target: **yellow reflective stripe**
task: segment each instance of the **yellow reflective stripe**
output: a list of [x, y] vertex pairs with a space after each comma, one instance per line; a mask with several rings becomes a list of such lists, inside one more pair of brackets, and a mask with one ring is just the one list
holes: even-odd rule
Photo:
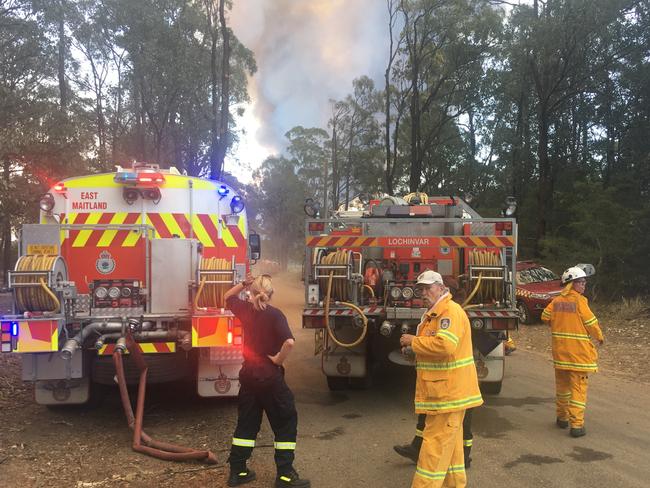
[[423, 431], [418, 429], [416, 429], [415, 434], [416, 437], [423, 437]]
[[447, 339], [456, 345], [458, 345], [459, 341], [459, 338], [454, 334], [446, 330], [438, 330], [437, 335], [442, 336], [442, 337]]
[[594, 363], [578, 363], [568, 362], [555, 360], [553, 361], [556, 366], [562, 366], [573, 367], [579, 369], [596, 369], [598, 364]]
[[473, 443], [473, 441], [472, 439], [468, 439], [463, 441], [463, 445], [466, 447], [472, 447]]
[[559, 398], [570, 398], [571, 396], [571, 392], [567, 392], [569, 393], [558, 393], [555, 395]]
[[598, 322], [597, 318], [595, 316], [590, 319], [586, 321], [584, 321], [584, 325], [587, 326], [591, 326]]
[[177, 235], [181, 238], [185, 238], [190, 236], [185, 236], [182, 230], [178, 224], [176, 220], [171, 213], [160, 213], [159, 215], [167, 228], [172, 235]]
[[239, 222], [238, 223], [238, 227], [243, 237], [246, 238], [247, 232], [247, 225], [246, 220], [243, 215], [240, 214]]
[[284, 476], [280, 476], [280, 478], [279, 479], [286, 482], [290, 482], [292, 481], [290, 477]]
[[198, 216], [199, 215], [193, 214], [191, 224], [193, 229], [196, 236], [204, 246], [209, 247], [214, 247], [215, 245], [209, 235], [205, 229]]
[[185, 189], [189, 188], [189, 181], [192, 181], [193, 189], [196, 190], [217, 190], [217, 185], [215, 182], [194, 177], [190, 177], [182, 175], [176, 175], [164, 174], [165, 182], [160, 188], [177, 188]]
[[114, 182], [115, 173], [107, 173], [103, 174], [88, 176], [76, 177], [68, 179], [62, 181], [66, 188], [95, 188], [118, 187], [122, 185]]
[[232, 445], [236, 446], [245, 447], [255, 447], [255, 442], [257, 442], [253, 439], [249, 439], [235, 438], [233, 436]]
[[580, 407], [584, 409], [586, 408], [586, 403], [580, 402], [575, 400], [571, 400], [570, 399], [569, 404]]
[[542, 318], [551, 318], [551, 313], [544, 309], [544, 311], [542, 313]]
[[[122, 243], [122, 247], [134, 247], [137, 243], [140, 237], [141, 233], [141, 229], [134, 229], [129, 231], [127, 236]], [[146, 216], [147, 225], [153, 227], [153, 225], [149, 220], [148, 216]], [[157, 231], [154, 231], [154, 237], [160, 237]], [[137, 219], [139, 220], [133, 225], [137, 225], [141, 223], [141, 219]]]
[[462, 407], [474, 403], [479, 403], [482, 399], [481, 395], [471, 397], [447, 402], [415, 402], [415, 407], [425, 409], [444, 409], [449, 408]]
[[442, 471], [436, 472], [425, 470], [425, 469], [418, 466], [416, 468], [416, 474], [428, 479], [434, 480], [439, 479], [443, 479], [446, 477], [447, 473], [446, 471]]
[[296, 446], [296, 442], [274, 442], [274, 448], [277, 450], [295, 450]]
[[588, 341], [590, 340], [590, 336], [586, 334], [574, 334], [570, 333], [552, 332], [552, 336], [554, 337], [571, 339]]
[[231, 232], [222, 220], [218, 223], [221, 225], [221, 237], [226, 247], [232, 248], [233, 247], [237, 247], [237, 244]]
[[[116, 230], [105, 230], [102, 235], [102, 236], [98, 242], [97, 247], [106, 247], [110, 246], [118, 231]], [[119, 212], [114, 215], [111, 220], [109, 224], [117, 225], [121, 224], [125, 221], [128, 214], [125, 212]]]
[[464, 367], [469, 365], [474, 364], [474, 358], [473, 356], [450, 362], [417, 362], [416, 368], [420, 370], [449, 370]]
[[[85, 230], [80, 230], [73, 243], [71, 247], [84, 247], [91, 236], [93, 229], [83, 229]], [[94, 213], [90, 213], [84, 225], [93, 225], [98, 223], [100, 219], [103, 214], [96, 212]]]
[[463, 463], [462, 465], [452, 465], [448, 468], [447, 472], [453, 472], [451, 473], [459, 472], [463, 472], [465, 471], [465, 467]]

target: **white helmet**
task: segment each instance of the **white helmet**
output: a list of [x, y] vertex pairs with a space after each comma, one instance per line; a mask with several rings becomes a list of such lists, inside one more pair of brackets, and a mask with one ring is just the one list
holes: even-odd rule
[[564, 271], [561, 278], [561, 281], [563, 285], [567, 284], [577, 279], [584, 278], [588, 277], [583, 269], [577, 266], [573, 266]]

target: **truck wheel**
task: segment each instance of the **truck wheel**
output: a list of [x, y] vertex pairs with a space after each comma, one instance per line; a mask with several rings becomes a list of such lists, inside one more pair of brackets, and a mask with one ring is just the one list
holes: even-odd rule
[[520, 319], [520, 323], [527, 325], [532, 323], [532, 319], [530, 311], [527, 305], [522, 301], [517, 301], [517, 309], [519, 313]]
[[497, 395], [501, 392], [502, 386], [502, 381], [497, 382], [483, 382], [479, 384], [481, 392], [485, 394], [492, 395]]
[[330, 391], [339, 391], [346, 390], [349, 385], [349, 378], [343, 377], [327, 376], [327, 381], [328, 387]]

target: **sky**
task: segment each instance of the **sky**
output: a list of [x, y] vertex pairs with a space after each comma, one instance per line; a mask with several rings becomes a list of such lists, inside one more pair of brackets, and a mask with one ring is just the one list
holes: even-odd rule
[[229, 20], [234, 33], [243, 44], [254, 52], [258, 70], [249, 80], [249, 94], [252, 102], [245, 106], [244, 116], [239, 118], [240, 140], [225, 164], [225, 169], [239, 177], [244, 182], [249, 182], [253, 171], [268, 156], [281, 153], [287, 144], [283, 134], [295, 126], [326, 128], [331, 111], [330, 99], [342, 99], [352, 91], [352, 80], [364, 75], [370, 76], [379, 88], [383, 88], [383, 76], [388, 56], [388, 14], [385, 0], [234, 0]]

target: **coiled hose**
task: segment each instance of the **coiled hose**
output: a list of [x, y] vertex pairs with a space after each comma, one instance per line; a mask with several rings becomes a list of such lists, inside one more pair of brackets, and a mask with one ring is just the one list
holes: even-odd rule
[[[232, 287], [232, 283], [205, 283], [208, 281], [229, 281], [225, 278], [229, 275], [223, 273], [207, 273], [202, 275], [198, 290], [194, 300], [194, 309], [219, 308], [223, 308], [225, 305], [224, 296], [227, 290]], [[201, 258], [199, 269], [203, 272], [210, 271], [232, 271], [232, 265], [227, 259], [213, 257], [211, 258]]]
[[404, 200], [409, 204], [411, 204], [411, 201], [415, 199], [419, 200], [419, 204], [423, 205], [427, 205], [428, 203], [428, 196], [426, 193], [422, 192], [414, 192], [407, 194], [404, 198]]
[[[476, 295], [481, 303], [488, 303], [502, 300], [503, 296], [503, 287], [501, 281], [494, 279], [486, 279], [484, 278], [496, 277], [500, 276], [501, 270], [483, 270], [480, 274], [475, 287], [472, 293], [464, 303], [468, 303]], [[470, 264], [477, 266], [500, 266], [501, 262], [499, 254], [492, 251], [482, 250], [472, 250], [469, 255], [470, 260]]]
[[[49, 288], [46, 283], [44, 278], [39, 276], [16, 276], [16, 284], [33, 284], [36, 286], [22, 287], [16, 287], [16, 304], [19, 311], [22, 312], [28, 311], [33, 312], [50, 312], [55, 313], [59, 311], [61, 306], [59, 299]], [[58, 256], [46, 255], [26, 255], [20, 257], [16, 264], [15, 271], [37, 272], [48, 272], [53, 271]]]
[[[367, 333], [368, 325], [368, 319], [360, 308], [356, 305], [346, 301], [348, 296], [348, 281], [341, 278], [336, 279], [336, 284], [333, 276], [344, 276], [347, 270], [341, 269], [331, 270], [327, 279], [321, 279], [321, 286], [326, 285], [326, 294], [324, 302], [325, 323], [328, 334], [334, 343], [341, 347], [350, 348], [354, 347], [362, 343]], [[363, 324], [361, 333], [357, 339], [350, 343], [345, 343], [339, 340], [335, 335], [331, 327], [329, 318], [330, 302], [334, 298], [336, 304], [342, 305], [355, 311], [361, 318]], [[329, 254], [321, 258], [321, 264], [326, 265], [349, 265], [353, 255], [348, 251], [340, 250]]]

